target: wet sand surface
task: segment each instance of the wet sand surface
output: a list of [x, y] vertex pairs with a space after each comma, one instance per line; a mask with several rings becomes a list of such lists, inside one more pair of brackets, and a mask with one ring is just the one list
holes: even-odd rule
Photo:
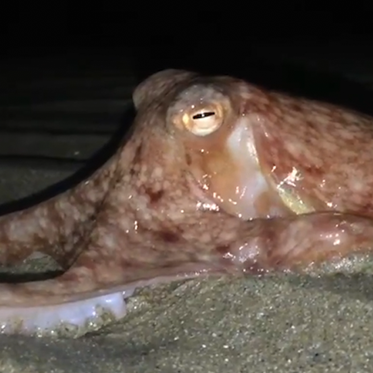
[[[0, 336], [0, 372], [12, 373], [33, 372], [117, 373], [122, 372], [233, 372], [373, 372], [373, 292], [372, 283], [373, 263], [368, 263], [347, 275], [326, 275], [319, 278], [293, 275], [275, 275], [264, 278], [226, 278], [178, 283], [140, 291], [129, 301], [130, 312], [124, 320], [77, 339], [54, 339], [13, 336]], [[32, 73], [6, 88], [3, 80], [0, 100], [0, 203], [29, 195], [69, 176], [109, 140], [111, 134], [119, 125], [135, 81], [123, 62], [114, 66], [103, 62], [83, 76], [64, 70], [49, 75], [44, 71], [44, 80]], [[26, 264], [26, 269], [31, 272], [43, 271], [49, 264], [38, 259]], [[363, 68], [366, 79], [358, 78], [370, 87], [371, 76]], [[15, 64], [12, 69], [15, 79], [20, 75]], [[10, 129], [28, 129], [27, 133]], [[37, 72], [43, 70], [38, 62]], [[63, 129], [65, 134], [55, 134]], [[44, 65], [53, 66], [50, 61]], [[28, 156], [18, 158], [13, 155]]]

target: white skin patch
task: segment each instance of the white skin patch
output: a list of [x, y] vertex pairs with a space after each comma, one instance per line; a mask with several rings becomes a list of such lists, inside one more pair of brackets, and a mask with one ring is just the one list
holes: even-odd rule
[[0, 333], [5, 334], [16, 334], [18, 330], [22, 330], [22, 334], [36, 335], [83, 334], [89, 329], [94, 329], [102, 325], [106, 318], [110, 318], [114, 320], [118, 320], [124, 317], [126, 313], [126, 304], [124, 299], [132, 295], [133, 290], [129, 289], [125, 292], [115, 293], [79, 301], [57, 305], [38, 307], [24, 307], [20, 308], [14, 307], [10, 308], [2, 307], [0, 311]]
[[[227, 146], [234, 161], [238, 164], [241, 171], [240, 178], [237, 183], [236, 193], [239, 201], [236, 205], [235, 209], [240, 217], [244, 219], [256, 218], [260, 216], [255, 206], [257, 199], [266, 192], [270, 191], [269, 187], [262, 173], [258, 164], [258, 160], [251, 128], [250, 117], [244, 117], [237, 122], [231, 134], [227, 140]], [[277, 213], [274, 208], [272, 213]]]

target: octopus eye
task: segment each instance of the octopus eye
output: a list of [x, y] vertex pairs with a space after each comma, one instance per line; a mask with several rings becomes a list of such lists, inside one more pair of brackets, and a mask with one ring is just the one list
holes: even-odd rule
[[185, 113], [182, 118], [182, 121], [184, 125], [189, 131], [198, 136], [205, 136], [210, 134], [215, 131], [221, 126], [222, 122], [222, 113], [217, 109], [205, 109], [192, 113], [194, 114]]

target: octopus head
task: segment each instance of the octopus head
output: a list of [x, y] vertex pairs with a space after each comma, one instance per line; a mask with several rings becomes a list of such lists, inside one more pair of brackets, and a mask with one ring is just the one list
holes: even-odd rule
[[137, 109], [158, 113], [162, 120], [168, 141], [173, 141], [178, 157], [182, 156], [186, 172], [192, 175], [197, 187], [193, 191], [216, 204], [221, 210], [244, 219], [250, 219], [275, 215], [279, 214], [279, 208], [262, 172], [258, 160], [255, 141], [255, 127], [260, 126], [260, 117], [255, 109], [258, 105], [259, 90], [238, 79], [227, 77], [207, 77], [179, 70], [167, 70], [153, 75], [139, 85], [134, 94], [134, 101]]

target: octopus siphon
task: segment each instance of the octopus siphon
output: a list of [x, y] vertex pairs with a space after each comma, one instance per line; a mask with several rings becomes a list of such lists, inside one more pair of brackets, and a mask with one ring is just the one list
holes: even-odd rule
[[63, 273], [50, 279], [20, 283], [0, 283], [0, 334], [31, 334], [54, 330], [60, 325], [82, 325], [96, 320], [101, 310], [120, 320], [126, 313], [126, 300], [137, 288], [151, 284], [210, 275], [259, 275], [274, 271], [303, 272], [328, 262], [337, 264], [349, 257], [369, 254], [373, 246], [373, 118], [347, 109], [328, 104], [266, 90], [239, 79], [226, 76], [203, 76], [193, 72], [169, 69], [152, 75], [138, 85], [133, 94], [133, 101], [136, 111], [130, 134], [121, 144], [113, 156], [87, 179], [61, 194], [32, 207], [0, 216], [0, 264], [6, 266], [14, 265], [36, 253], [41, 253], [54, 259], [63, 269]]

